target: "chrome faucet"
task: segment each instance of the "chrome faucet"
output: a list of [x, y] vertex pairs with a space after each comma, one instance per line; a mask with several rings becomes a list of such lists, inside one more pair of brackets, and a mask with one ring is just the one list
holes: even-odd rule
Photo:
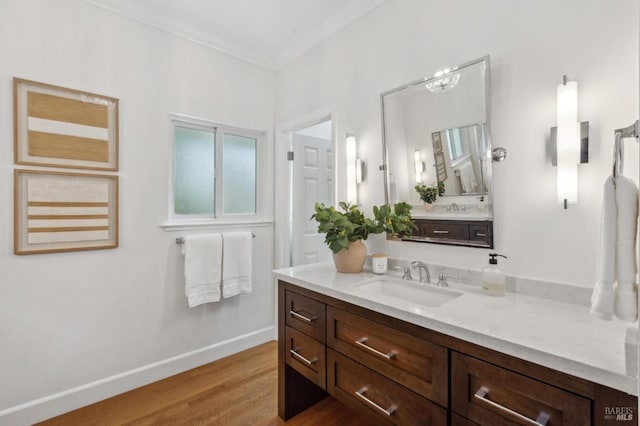
[[452, 203], [446, 207], [447, 212], [452, 211], [458, 212], [459, 211], [459, 207], [456, 203]]
[[[424, 263], [420, 261], [413, 261], [411, 264], [414, 269], [418, 269], [419, 273], [419, 281], [422, 283], [431, 283], [430, 270], [429, 272], [428, 266]], [[423, 273], [424, 270], [424, 275]]]
[[395, 269], [404, 271], [403, 272], [402, 280], [413, 280], [413, 278], [411, 274], [411, 267], [397, 266], [396, 265]]

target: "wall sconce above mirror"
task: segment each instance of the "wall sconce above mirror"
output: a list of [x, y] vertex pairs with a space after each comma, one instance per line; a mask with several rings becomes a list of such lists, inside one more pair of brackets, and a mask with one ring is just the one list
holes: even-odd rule
[[[489, 132], [489, 57], [485, 56], [458, 66], [442, 69], [426, 77], [381, 94], [384, 163], [381, 169], [385, 171], [385, 197], [387, 203], [407, 202], [413, 205], [412, 214], [419, 229], [406, 240], [477, 247], [493, 247], [492, 176], [492, 151]], [[498, 162], [506, 157], [506, 150], [501, 149], [495, 158]]]

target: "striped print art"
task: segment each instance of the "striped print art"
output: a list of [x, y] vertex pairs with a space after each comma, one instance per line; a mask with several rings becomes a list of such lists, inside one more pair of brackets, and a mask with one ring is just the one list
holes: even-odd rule
[[118, 169], [118, 100], [112, 98], [21, 79], [14, 78], [14, 151], [16, 164], [115, 171]]
[[[14, 162], [19, 165], [38, 166], [39, 170], [14, 169], [14, 253], [19, 255], [71, 251], [116, 248], [118, 244], [118, 177], [114, 172], [118, 172], [118, 99], [22, 79], [14, 77]], [[83, 174], [64, 171], [46, 171], [51, 168], [84, 169]], [[99, 174], [100, 170], [109, 174]]]
[[37, 171], [15, 170], [15, 254], [23, 254], [113, 248], [117, 246], [117, 223], [118, 176]]

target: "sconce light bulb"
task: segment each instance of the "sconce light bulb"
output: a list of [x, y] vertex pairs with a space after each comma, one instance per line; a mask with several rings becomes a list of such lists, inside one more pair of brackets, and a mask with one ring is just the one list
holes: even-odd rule
[[558, 202], [562, 203], [577, 204], [578, 178], [578, 173], [577, 166], [580, 162], [580, 138], [579, 123], [577, 117], [577, 82], [573, 81], [569, 81], [559, 85], [557, 91], [557, 193]]
[[347, 202], [357, 204], [357, 185], [356, 162], [356, 139], [354, 135], [348, 134], [346, 138], [346, 168], [347, 190]]

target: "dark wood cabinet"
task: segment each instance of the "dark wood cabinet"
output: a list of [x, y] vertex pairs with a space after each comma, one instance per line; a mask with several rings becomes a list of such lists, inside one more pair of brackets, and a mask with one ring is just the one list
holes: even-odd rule
[[637, 397], [579, 378], [378, 313], [283, 281], [279, 281], [278, 299], [279, 335], [278, 415], [286, 420], [331, 394], [376, 424], [479, 426], [496, 426], [522, 424], [620, 426], [637, 424]]
[[443, 244], [475, 246], [482, 247], [493, 248], [493, 230], [492, 221], [469, 221], [447, 220], [419, 219], [414, 219], [417, 229], [408, 239], [414, 239], [417, 241], [424, 241]]
[[327, 310], [327, 345], [416, 392], [446, 407], [448, 403], [448, 353], [447, 349], [397, 329], [392, 328], [333, 307], [329, 306]]
[[446, 425], [447, 419], [447, 410], [397, 383], [388, 377], [377, 372], [331, 349], [328, 349], [328, 378], [327, 386], [329, 393], [333, 395], [347, 405], [369, 417], [376, 424], [390, 424], [435, 426]]
[[452, 351], [452, 411], [480, 425], [494, 425], [531, 424], [587, 426], [591, 424], [591, 400], [489, 363]]

